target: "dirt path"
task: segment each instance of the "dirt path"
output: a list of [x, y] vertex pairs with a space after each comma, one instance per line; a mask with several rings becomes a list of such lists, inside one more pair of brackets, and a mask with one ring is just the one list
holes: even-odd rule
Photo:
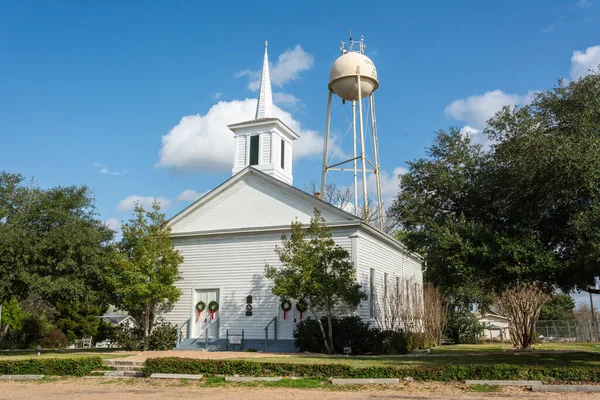
[[199, 383], [158, 382], [143, 380], [120, 380], [86, 379], [79, 378], [49, 382], [0, 382], [0, 399], [42, 399], [47, 400], [62, 399], [109, 400], [120, 399], [142, 399], [146, 400], [171, 399], [199, 399], [221, 400], [244, 399], [250, 400], [277, 399], [296, 400], [367, 399], [394, 399], [465, 400], [494, 399], [499, 400], [519, 398], [553, 400], [588, 400], [597, 399], [598, 393], [587, 394], [583, 393], [564, 394], [560, 393], [533, 393], [517, 388], [505, 388], [499, 393], [465, 393], [463, 385], [451, 384], [426, 384], [412, 383], [406, 386], [384, 389], [334, 390], [267, 388], [259, 388], [243, 386], [235, 387], [203, 387]]

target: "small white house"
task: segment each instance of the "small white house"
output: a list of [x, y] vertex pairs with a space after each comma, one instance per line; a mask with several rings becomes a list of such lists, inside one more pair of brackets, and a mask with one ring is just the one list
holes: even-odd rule
[[476, 313], [478, 321], [484, 326], [484, 330], [482, 338], [485, 340], [505, 342], [510, 340], [509, 324], [510, 320], [502, 315], [491, 313]]
[[[408, 251], [403, 244], [351, 214], [293, 186], [292, 163], [293, 142], [299, 137], [294, 131], [272, 115], [272, 102], [266, 48], [256, 119], [228, 126], [235, 136], [235, 153], [231, 178], [177, 214], [169, 221], [174, 244], [184, 258], [179, 270], [183, 279], [177, 283], [183, 294], [165, 318], [169, 322], [182, 326], [183, 335], [191, 342], [201, 337], [224, 338], [228, 330], [237, 334], [243, 330], [246, 339], [264, 339], [266, 325], [277, 323], [277, 338], [281, 340], [293, 339], [294, 325], [308, 316], [299, 312], [293, 303], [289, 311], [283, 312], [279, 298], [271, 293], [272, 282], [264, 277], [265, 264], [281, 265], [274, 248], [281, 243], [281, 235], [290, 232], [290, 223], [295, 220], [308, 224], [316, 207], [320, 211], [336, 242], [348, 250], [357, 269], [356, 279], [370, 296], [355, 312], [364, 320], [373, 322], [376, 309], [376, 295], [407, 281], [422, 284], [421, 256]], [[218, 310], [213, 314], [207, 308], [211, 301], [218, 302]], [[206, 304], [206, 309], [198, 313], [196, 304]]]

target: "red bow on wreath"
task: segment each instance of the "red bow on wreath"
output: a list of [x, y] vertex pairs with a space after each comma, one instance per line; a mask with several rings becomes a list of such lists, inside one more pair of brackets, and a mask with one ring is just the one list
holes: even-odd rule
[[290, 301], [286, 299], [285, 299], [281, 301], [281, 307], [284, 313], [283, 316], [284, 321], [287, 317], [287, 311], [289, 311], [290, 310], [292, 306]]
[[198, 322], [200, 318], [202, 311], [204, 311], [206, 307], [206, 303], [202, 302], [204, 301], [199, 301], [196, 305], [195, 307], [197, 312], [197, 318], [196, 322]]
[[218, 311], [219, 307], [219, 306], [218, 302], [214, 301], [209, 302], [208, 307], [208, 308], [211, 313], [211, 319], [214, 320], [215, 318], [215, 312]]

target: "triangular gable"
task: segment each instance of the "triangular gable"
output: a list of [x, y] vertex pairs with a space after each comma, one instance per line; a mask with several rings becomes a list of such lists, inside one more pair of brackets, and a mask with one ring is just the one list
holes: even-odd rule
[[169, 222], [173, 234], [205, 232], [266, 227], [275, 227], [288, 226], [296, 218], [303, 223], [308, 223], [313, 215], [314, 207], [318, 208], [327, 222], [361, 222], [357, 217], [259, 171], [249, 166], [172, 218]]

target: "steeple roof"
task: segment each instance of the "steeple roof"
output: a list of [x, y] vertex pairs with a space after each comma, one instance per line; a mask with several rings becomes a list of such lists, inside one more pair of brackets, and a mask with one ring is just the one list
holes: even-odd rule
[[271, 84], [270, 77], [268, 57], [268, 44], [265, 40], [265, 48], [263, 65], [257, 107], [255, 119], [271, 118], [273, 115], [273, 105]]

